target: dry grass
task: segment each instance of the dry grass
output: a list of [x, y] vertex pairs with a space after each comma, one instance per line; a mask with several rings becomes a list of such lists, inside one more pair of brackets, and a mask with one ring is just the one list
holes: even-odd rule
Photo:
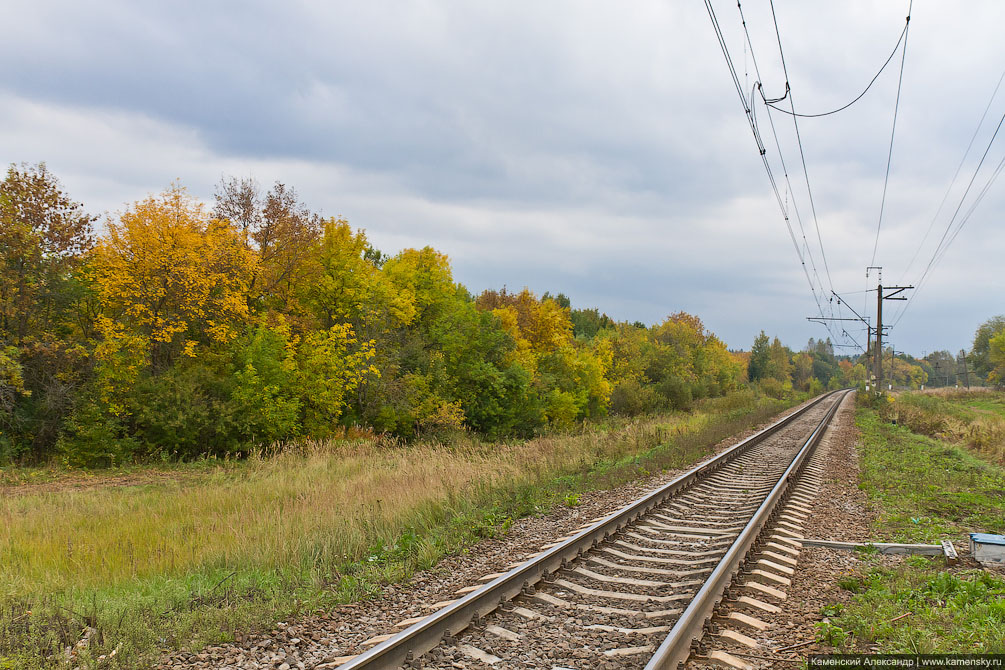
[[[139, 478], [136, 484], [98, 487], [45, 487], [14, 495], [0, 488], [0, 669], [6, 658], [26, 659], [27, 647], [48, 636], [31, 651], [32, 655], [73, 642], [80, 620], [103, 629], [109, 648], [123, 639], [131, 640], [116, 657], [124, 668], [142, 664], [156, 646], [201, 643], [232, 630], [288, 613], [286, 602], [324, 592], [336, 600], [360, 597], [369, 587], [360, 580], [400, 578], [416, 567], [424, 567], [469, 538], [503, 523], [506, 515], [525, 513], [544, 500], [584, 484], [583, 473], [593, 473], [590, 485], [613, 485], [645, 468], [672, 467], [696, 460], [716, 441], [778, 411], [780, 405], [748, 394], [711, 402], [694, 411], [584, 428], [580, 433], [545, 436], [524, 442], [486, 444], [464, 434], [445, 444], [406, 445], [377, 439], [334, 442], [307, 442], [180, 477]], [[221, 578], [236, 596], [216, 603]], [[376, 574], [361, 571], [360, 565], [385, 570]], [[184, 632], [172, 619], [188, 618]], [[522, 508], [511, 502], [523, 495]], [[548, 484], [563, 481], [565, 489]]]
[[905, 393], [898, 394], [895, 400], [881, 410], [881, 416], [905, 426], [914, 432], [967, 447], [989, 461], [1005, 465], [1005, 393], [986, 389], [938, 389], [933, 391]]
[[494, 489], [538, 482], [606, 460], [616, 460], [651, 446], [657, 433], [684, 433], [702, 428], [709, 416], [697, 414], [634, 422], [612, 432], [544, 437], [520, 443], [486, 445], [470, 439], [450, 446], [428, 445], [406, 446], [370, 441], [331, 443], [307, 442], [267, 456], [256, 455], [242, 468], [210, 472], [203, 477], [134, 486], [63, 490], [0, 498], [0, 582], [8, 595], [73, 587], [88, 587], [153, 575], [178, 575], [207, 562], [227, 569], [253, 563], [264, 568], [298, 566], [337, 575], [339, 565], [361, 559], [375, 544], [391, 545], [406, 528], [424, 528], [439, 521], [452, 501]]

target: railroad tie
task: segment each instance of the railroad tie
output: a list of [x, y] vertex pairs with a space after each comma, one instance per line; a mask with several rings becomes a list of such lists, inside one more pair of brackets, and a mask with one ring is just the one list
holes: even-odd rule
[[742, 588], [748, 589], [759, 592], [762, 595], [768, 596], [780, 600], [785, 600], [787, 597], [786, 593], [773, 587], [754, 581], [748, 581], [743, 584]]
[[731, 670], [754, 670], [753, 666], [730, 654], [719, 650], [709, 652], [707, 659], [709, 662]]
[[781, 607], [744, 595], [737, 598], [737, 602], [742, 605], [746, 605], [769, 613], [776, 614], [782, 611]]
[[761, 555], [768, 558], [774, 562], [792, 567], [797, 566], [797, 560], [789, 556], [785, 556], [766, 549], [760, 553]]
[[722, 629], [719, 633], [719, 637], [731, 640], [734, 642], [752, 649], [758, 649], [761, 645], [754, 639], [740, 632], [729, 629]]
[[584, 626], [585, 630], [598, 630], [606, 632], [614, 632], [627, 635], [639, 634], [642, 635], [650, 635], [669, 632], [673, 626], [657, 626], [642, 628], [628, 628], [605, 625], [595, 624]]
[[394, 628], [399, 629], [404, 629], [409, 627], [414, 624], [419, 622], [426, 618], [424, 615], [417, 617], [406, 619], [399, 622], [394, 625]]
[[690, 600], [692, 596], [687, 594], [676, 594], [663, 596], [645, 595], [622, 592], [591, 589], [563, 579], [558, 579], [555, 583], [560, 586], [581, 594], [604, 598], [642, 602], [654, 602], [665, 603]]
[[772, 541], [765, 542], [765, 547], [770, 547], [771, 549], [787, 553], [791, 556], [798, 557], [799, 553], [798, 549]]
[[762, 632], [770, 628], [771, 625], [754, 617], [738, 612], [730, 612], [725, 618], [753, 629]]
[[531, 620], [538, 619], [543, 619], [547, 617], [537, 612], [523, 607], [518, 606], [513, 608], [512, 612], [518, 615]]
[[610, 649], [603, 652], [604, 656], [610, 658], [619, 657], [649, 653], [655, 650], [655, 645], [647, 645], [641, 646], [624, 648]]
[[760, 578], [769, 582], [785, 586], [791, 586], [791, 581], [789, 579], [761, 569], [755, 569], [750, 572], [752, 578]]
[[429, 609], [433, 609], [436, 610], [441, 609], [458, 601], [456, 598], [451, 600], [447, 600], [441, 601], [427, 605], [425, 606]]
[[374, 646], [383, 642], [393, 637], [393, 634], [386, 634], [382, 635], [375, 636], [363, 642], [362, 642], [360, 646], [365, 647]]
[[485, 631], [504, 639], [515, 642], [521, 639], [522, 635], [496, 625], [486, 625]]
[[483, 582], [489, 582], [494, 580], [502, 576], [507, 573], [501, 572], [499, 573], [493, 573], [482, 576], [476, 581]]
[[502, 659], [471, 645], [463, 644], [456, 647], [459, 650], [467, 656], [473, 659], [489, 665], [493, 665], [501, 661]]
[[791, 576], [795, 574], [795, 570], [790, 567], [781, 565], [775, 562], [765, 559], [758, 559], [756, 562], [757, 565], [762, 567], [784, 575]]

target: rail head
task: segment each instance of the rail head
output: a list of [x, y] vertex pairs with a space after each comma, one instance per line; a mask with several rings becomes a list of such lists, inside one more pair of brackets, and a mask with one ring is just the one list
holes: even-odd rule
[[690, 656], [692, 642], [702, 637], [705, 623], [710, 617], [740, 568], [790, 486], [822, 437], [830, 421], [850, 390], [835, 391], [842, 395], [830, 408], [800, 449], [776, 484], [680, 617], [643, 670], [674, 670]]
[[439, 645], [445, 636], [455, 635], [466, 628], [471, 622], [485, 616], [507, 601], [554, 573], [669, 497], [679, 492], [785, 427], [836, 392], [824, 394], [718, 455], [711, 457], [636, 501], [602, 519], [569, 539], [514, 568], [510, 571], [343, 664], [336, 670], [392, 670], [410, 662]]

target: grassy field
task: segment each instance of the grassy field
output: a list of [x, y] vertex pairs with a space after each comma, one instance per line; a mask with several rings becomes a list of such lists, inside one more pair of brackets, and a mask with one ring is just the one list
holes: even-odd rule
[[700, 403], [693, 412], [587, 426], [577, 433], [546, 436], [528, 441], [486, 444], [462, 435], [448, 444], [401, 444], [381, 439], [302, 444], [237, 463], [208, 463], [95, 474], [18, 470], [2, 473], [0, 509], [0, 669], [66, 666], [63, 650], [77, 642], [86, 627], [94, 628], [89, 647], [78, 652], [72, 666], [146, 668], [162, 648], [197, 648], [276, 621], [371, 595], [382, 582], [399, 580], [475, 540], [506, 530], [513, 518], [538, 512], [591, 488], [612, 486], [650, 472], [687, 465], [705, 456], [716, 441], [763, 421], [783, 408], [783, 404], [746, 392]]
[[[861, 486], [879, 512], [873, 535], [876, 539], [909, 542], [936, 542], [945, 537], [966, 544], [970, 532], [1005, 533], [1005, 469], [1002, 465], [1001, 421], [1005, 418], [1005, 393], [903, 394], [877, 408], [859, 407], [856, 420], [860, 431]], [[866, 567], [859, 573], [845, 577], [839, 584], [856, 594], [848, 605], [824, 609], [831, 620], [821, 626], [821, 638], [842, 649], [867, 648], [873, 644], [881, 651], [907, 653], [963, 652], [978, 653], [1005, 652], [1005, 579], [1001, 573], [964, 569], [947, 569], [943, 560], [913, 557], [894, 567], [885, 567], [876, 556], [864, 555]]]

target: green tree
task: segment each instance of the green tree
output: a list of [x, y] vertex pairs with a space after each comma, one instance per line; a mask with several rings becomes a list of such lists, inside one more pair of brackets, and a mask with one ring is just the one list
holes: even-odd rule
[[83, 275], [86, 254], [93, 245], [92, 218], [64, 193], [58, 180], [43, 164], [10, 166], [0, 186], [0, 376], [0, 462], [27, 455], [38, 460], [53, 447], [80, 387], [86, 382], [90, 361], [87, 339], [91, 329], [87, 284]]
[[771, 351], [771, 345], [770, 340], [763, 330], [755, 339], [752, 346], [748, 366], [748, 378], [751, 382], [755, 382], [769, 375], [769, 363]]
[[1005, 315], [1000, 315], [991, 318], [979, 326], [975, 334], [972, 349], [970, 355], [970, 360], [976, 373], [987, 379], [996, 366], [991, 359], [991, 339], [1000, 333], [1005, 331]]
[[783, 346], [779, 338], [775, 337], [769, 350], [768, 363], [766, 375], [783, 383], [791, 383], [793, 367], [791, 361], [791, 356], [789, 350]]
[[989, 339], [988, 355], [990, 363], [993, 367], [988, 375], [989, 382], [999, 387], [1005, 386], [1005, 328]]

